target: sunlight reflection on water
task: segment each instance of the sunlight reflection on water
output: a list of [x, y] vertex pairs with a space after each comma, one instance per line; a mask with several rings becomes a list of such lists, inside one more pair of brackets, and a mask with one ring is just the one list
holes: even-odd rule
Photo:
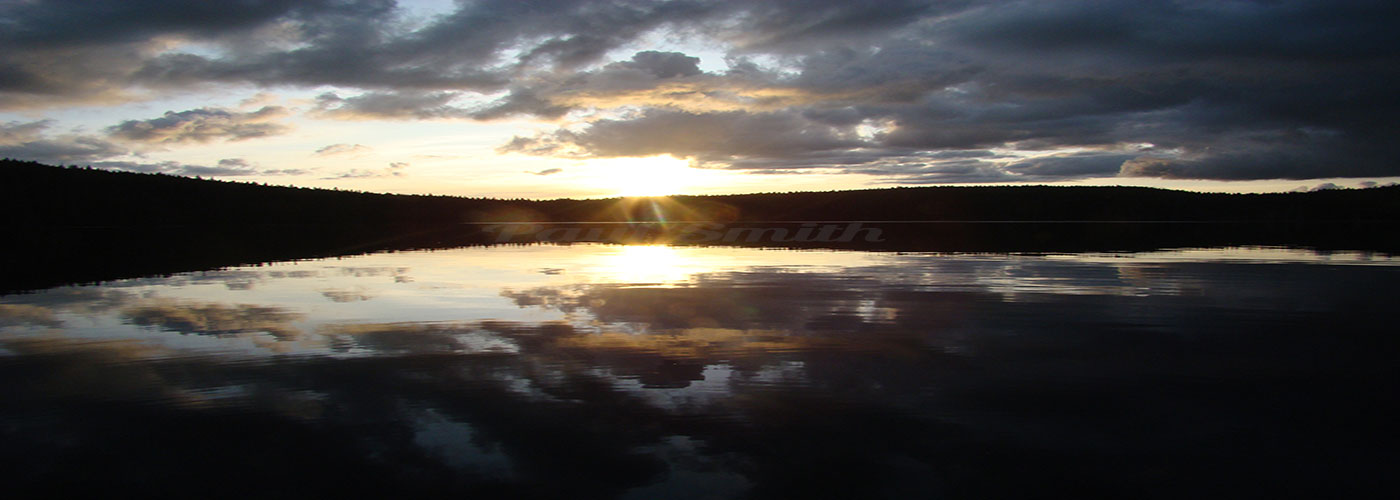
[[[73, 459], [110, 446], [129, 451], [134, 462], [182, 466], [130, 446], [143, 439], [169, 443], [190, 431], [197, 443], [168, 445], [161, 456], [239, 454], [286, 439], [305, 449], [261, 458], [268, 469], [336, 455], [305, 473], [333, 475], [347, 467], [392, 470], [378, 486], [399, 488], [399, 477], [427, 477], [432, 489], [547, 494], [571, 487], [606, 497], [623, 493], [692, 496], [817, 491], [997, 492], [1011, 487], [1001, 477], [1101, 479], [1092, 489], [1128, 494], [1162, 486], [1146, 470], [1223, 482], [1292, 470], [1299, 485], [1317, 476], [1293, 469], [1301, 457], [1364, 474], [1367, 447], [1320, 456], [1311, 450], [1338, 439], [1364, 440], [1371, 421], [1355, 418], [1392, 384], [1391, 374], [1390, 340], [1381, 337], [1399, 283], [1395, 259], [1385, 256], [1267, 248], [1198, 249], [1130, 254], [934, 254], [575, 244], [391, 253], [256, 266], [58, 288], [0, 298], [0, 366], [4, 371], [6, 444], [47, 460]], [[37, 479], [57, 473], [36, 459], [22, 469]], [[137, 437], [115, 440], [111, 427]]]

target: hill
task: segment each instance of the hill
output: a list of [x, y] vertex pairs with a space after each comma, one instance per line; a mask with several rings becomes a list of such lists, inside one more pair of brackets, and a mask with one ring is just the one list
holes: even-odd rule
[[572, 241], [668, 242], [665, 221], [711, 221], [754, 227], [794, 226], [808, 221], [862, 221], [879, 226], [885, 238], [879, 242], [736, 241], [724, 244], [903, 251], [1018, 252], [1132, 251], [1176, 247], [1271, 245], [1393, 252], [1400, 248], [1400, 187], [1275, 194], [1212, 194], [1133, 187], [919, 187], [845, 191], [587, 200], [521, 200], [384, 194], [277, 186], [50, 165], [0, 159], [0, 203], [12, 238], [0, 250], [0, 292], [273, 261], [324, 257], [378, 251], [494, 244], [500, 241], [489, 229], [497, 222], [539, 222], [580, 225], [627, 223], [645, 229], [622, 237], [598, 237]]
[[667, 197], [663, 199], [521, 200], [385, 194], [289, 187], [59, 166], [0, 159], [0, 183], [4, 192], [0, 207], [13, 223], [25, 227], [104, 227], [301, 225], [422, 230], [463, 223], [513, 221], [580, 222], [612, 222], [674, 220], [745, 221], [1323, 221], [1400, 220], [1400, 187], [1265, 194], [1200, 193], [1137, 187], [907, 187], [846, 191]]

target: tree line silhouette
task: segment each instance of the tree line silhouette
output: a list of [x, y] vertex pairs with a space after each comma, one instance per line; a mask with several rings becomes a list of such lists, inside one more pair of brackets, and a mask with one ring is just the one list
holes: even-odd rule
[[384, 194], [191, 178], [158, 173], [138, 173], [74, 167], [53, 167], [34, 162], [0, 159], [0, 178], [5, 184], [3, 207], [10, 220], [23, 226], [108, 227], [275, 225], [326, 225], [373, 228], [428, 229], [450, 224], [513, 221], [572, 222], [617, 222], [673, 220], [736, 221], [1203, 221], [1315, 221], [1400, 220], [1400, 186], [1263, 194], [1202, 193], [1138, 187], [1062, 187], [1040, 186], [979, 187], [909, 187], [840, 191], [667, 197], [657, 204], [615, 199], [512, 200], [434, 195]]
[[16, 237], [0, 251], [6, 264], [0, 274], [0, 291], [290, 259], [323, 257], [377, 251], [493, 244], [490, 223], [527, 221], [567, 224], [715, 221], [731, 224], [766, 224], [814, 221], [906, 221], [882, 226], [885, 242], [814, 243], [825, 248], [939, 251], [1124, 251], [1180, 246], [1297, 245], [1324, 248], [1385, 251], [1397, 249], [1395, 226], [1400, 224], [1400, 187], [1263, 194], [1200, 193], [1137, 187], [907, 187], [842, 191], [634, 198], [533, 200], [386, 194], [259, 184], [42, 164], [38, 162], [0, 159], [0, 207]]

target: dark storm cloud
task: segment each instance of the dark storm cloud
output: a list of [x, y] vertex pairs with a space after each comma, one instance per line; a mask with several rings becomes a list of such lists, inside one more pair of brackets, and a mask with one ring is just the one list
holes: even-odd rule
[[[806, 118], [776, 129], [799, 134], [813, 122], [828, 126], [825, 137], [854, 137], [860, 125], [875, 126], [874, 133], [844, 148], [826, 144], [788, 149], [792, 142], [780, 138], [764, 145], [763, 151], [696, 147], [706, 140], [688, 136], [691, 125], [645, 113], [623, 120], [598, 120], [575, 129], [511, 142], [503, 150], [550, 154], [608, 156], [669, 153], [707, 163], [724, 160], [730, 168], [786, 170], [821, 167], [878, 175], [906, 182], [1050, 180], [1113, 175], [1227, 179], [1400, 175], [1384, 146], [1384, 136], [1396, 132], [1397, 99], [1387, 89], [1397, 76], [1397, 34], [1386, 27], [1400, 12], [1396, 7], [1373, 3], [1288, 2], [1279, 4], [1022, 2], [978, 5], [863, 35], [864, 44], [821, 44], [853, 35], [802, 38], [809, 48], [788, 44], [779, 52], [797, 55], [790, 78], [766, 75], [771, 89], [786, 88], [804, 99], [785, 108]], [[951, 162], [923, 157], [930, 151], [1003, 148], [1045, 153], [1031, 158]], [[710, 114], [697, 136], [713, 129], [741, 129], [770, 110]], [[617, 135], [634, 123], [644, 128], [645, 146]], [[1064, 153], [1066, 147], [1088, 152]]]
[[[574, 1], [537, 4], [505, 0], [462, 3], [456, 10], [420, 25], [406, 21], [392, 1], [253, 2], [191, 5], [183, 2], [138, 1], [115, 4], [44, 2], [13, 4], [0, 10], [0, 18], [8, 25], [24, 27], [1, 38], [12, 49], [0, 63], [15, 69], [0, 88], [15, 102], [26, 94], [49, 94], [83, 100], [120, 92], [133, 83], [153, 88], [221, 82], [254, 83], [268, 85], [330, 85], [384, 91], [500, 90], [508, 87], [523, 72], [573, 69], [602, 61], [606, 53], [659, 30], [718, 37], [752, 46], [810, 40], [915, 21], [923, 6], [885, 5], [850, 6], [843, 2], [814, 2], [804, 5], [781, 2], [618, 1]], [[632, 62], [660, 77], [695, 73], [689, 59], [645, 51]], [[47, 65], [58, 56], [112, 64]], [[195, 53], [174, 45], [179, 41], [200, 41], [212, 49]], [[762, 33], [781, 23], [781, 32]]]
[[879, 176], [889, 183], [910, 184], [977, 183], [1056, 180], [1064, 178], [1055, 176], [1014, 175], [997, 164], [974, 159], [927, 162], [915, 160], [873, 162], [872, 164], [848, 170], [855, 173]]
[[1035, 175], [1051, 177], [1058, 176], [1094, 175], [1112, 175], [1119, 172], [1121, 165], [1126, 161], [1135, 158], [1135, 155], [1115, 154], [1111, 153], [1101, 154], [1075, 154], [1040, 157], [1010, 164], [1005, 167], [1007, 171], [1025, 175]]
[[557, 118], [572, 110], [589, 106], [610, 107], [621, 105], [666, 105], [674, 101], [704, 96], [701, 92], [707, 82], [713, 84], [713, 79], [685, 79], [703, 75], [698, 66], [700, 59], [677, 52], [642, 51], [634, 54], [630, 60], [608, 64], [599, 70], [574, 73], [565, 78], [553, 78], [513, 87], [506, 96], [469, 115], [482, 121], [516, 115], [531, 115], [544, 118]]
[[364, 8], [345, 15], [336, 10], [299, 22], [314, 28], [296, 41], [304, 44], [292, 50], [267, 50], [213, 57], [183, 53], [167, 54], [150, 60], [134, 77], [144, 81], [216, 81], [314, 85], [325, 84], [369, 89], [434, 91], [447, 89], [489, 91], [505, 88], [517, 71], [529, 68], [573, 68], [596, 62], [607, 52], [657, 28], [717, 10], [718, 5], [699, 2], [557, 2], [537, 4], [504, 0], [464, 3], [456, 10], [414, 31], [393, 22], [393, 8]]
[[534, 138], [517, 137], [500, 149], [505, 152], [525, 152], [568, 155], [571, 147], [581, 149], [578, 153], [591, 156], [645, 156], [665, 154], [695, 158], [703, 162], [721, 162], [740, 157], [764, 157], [779, 158], [811, 152], [852, 149], [863, 145], [857, 138], [845, 137], [832, 127], [806, 120], [794, 113], [757, 113], [731, 112], [702, 114], [667, 111], [649, 111], [633, 119], [596, 121], [582, 133], [564, 131]]
[[297, 11], [308, 12], [324, 8], [333, 2], [306, 2], [298, 0], [243, 1], [234, 6], [208, 2], [187, 2], [167, 0], [128, 0], [121, 2], [52, 1], [48, 2], [8, 2], [0, 12], [9, 25], [1, 37], [8, 44], [25, 48], [77, 46], [101, 43], [145, 42], [153, 37], [177, 35], [211, 37], [256, 28], [270, 21]]
[[[187, 2], [171, 0], [134, 0], [119, 2], [86, 2], [74, 1], [6, 2], [0, 6], [0, 41], [7, 49], [0, 57], [0, 67], [6, 76], [0, 79], [0, 106], [18, 108], [67, 102], [114, 101], [133, 98], [128, 87], [145, 68], [163, 59], [162, 53], [179, 40], [222, 44], [231, 49], [250, 50], [268, 40], [276, 40], [286, 27], [299, 26], [304, 37], [325, 36], [319, 26], [358, 18], [365, 22], [388, 11], [393, 2], [258, 0], [238, 2]], [[164, 84], [148, 78], [147, 83]]]
[[202, 143], [218, 140], [236, 141], [282, 134], [290, 130], [289, 126], [274, 121], [289, 114], [284, 107], [267, 106], [255, 111], [241, 112], [217, 108], [202, 108], [178, 112], [169, 111], [159, 118], [144, 120], [128, 120], [106, 129], [111, 137], [129, 141], [157, 144], [170, 144], [191, 142]]
[[[459, 4], [454, 11], [422, 21], [411, 21], [389, 1], [253, 2], [238, 4], [28, 2], [0, 7], [6, 50], [0, 60], [0, 106], [14, 108], [137, 98], [142, 92], [222, 83], [338, 88], [318, 99], [315, 115], [347, 119], [493, 119], [517, 116], [577, 120], [564, 130], [512, 140], [501, 151], [579, 157], [669, 154], [707, 166], [773, 172], [819, 168], [916, 181], [1052, 180], [1113, 175], [1229, 179], [1400, 175], [1386, 144], [1396, 134], [1400, 100], [1391, 89], [1400, 77], [1400, 3], [1352, 1], [1214, 2], [1198, 1], [1064, 2], [616, 1], [524, 2], [495, 0]], [[727, 49], [728, 70], [706, 72], [690, 54], [646, 49], [645, 42], [662, 37]], [[995, 150], [1020, 154], [955, 160], [933, 156], [941, 151]]]
[[698, 67], [699, 58], [687, 56], [683, 53], [671, 52], [643, 51], [635, 54], [629, 62], [617, 63], [620, 67], [644, 71], [658, 78], [666, 78], [697, 75], [701, 73]]

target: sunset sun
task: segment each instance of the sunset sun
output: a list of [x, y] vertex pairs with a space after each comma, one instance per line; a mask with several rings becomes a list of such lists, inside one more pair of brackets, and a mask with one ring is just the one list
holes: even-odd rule
[[597, 173], [594, 182], [597, 187], [614, 196], [659, 196], [689, 192], [709, 181], [718, 173], [689, 167], [686, 161], [668, 156], [656, 156], [658, 157], [613, 159], [598, 161], [596, 165]]

